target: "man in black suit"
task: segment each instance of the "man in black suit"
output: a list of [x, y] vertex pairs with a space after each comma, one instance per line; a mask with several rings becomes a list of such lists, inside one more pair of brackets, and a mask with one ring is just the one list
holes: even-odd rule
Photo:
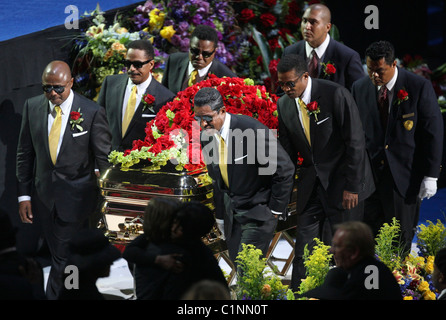
[[105, 114], [105, 110], [92, 101], [72, 92], [73, 79], [68, 65], [61, 61], [53, 61], [45, 69], [42, 76], [44, 94], [28, 99], [24, 106], [17, 152], [17, 172], [20, 217], [23, 223], [33, 223], [34, 219], [39, 219], [43, 228], [43, 233], [52, 257], [52, 264], [47, 286], [47, 295], [49, 299], [55, 299], [63, 284], [62, 277], [67, 256], [65, 245], [78, 230], [86, 226], [90, 215], [96, 207], [98, 196], [97, 178], [95, 172], [95, 166], [103, 173], [109, 166], [107, 158], [111, 148], [111, 138]]
[[252, 244], [266, 255], [276, 227], [278, 216], [286, 211], [292, 189], [294, 173], [294, 168], [289, 157], [283, 149], [271, 130], [253, 118], [242, 115], [231, 114], [226, 111], [221, 94], [214, 88], [203, 88], [195, 95], [194, 102], [195, 119], [199, 122], [202, 129], [201, 140], [203, 154], [209, 174], [213, 180], [214, 190], [214, 198], [218, 223], [222, 223], [230, 258], [234, 263], [243, 244]]
[[[97, 101], [97, 103], [105, 108], [112, 136], [112, 150], [124, 151], [132, 148], [133, 140], [144, 140], [146, 124], [153, 119], [161, 108], [175, 97], [174, 93], [169, 90], [152, 77], [151, 73], [154, 65], [154, 49], [150, 42], [146, 40], [135, 40], [128, 45], [128, 50], [125, 63], [127, 68], [127, 74], [112, 75], [105, 78]], [[145, 97], [148, 100], [152, 99], [151, 103], [147, 105], [142, 101]], [[132, 95], [134, 89], [136, 92]]]
[[349, 221], [336, 226], [336, 230], [333, 237], [331, 251], [333, 255], [337, 268], [340, 268], [348, 273], [346, 280], [339, 290], [339, 296], [346, 300], [402, 300], [402, 296], [400, 288], [391, 270], [383, 263], [375, 258], [375, 243], [372, 231], [368, 225], [359, 221]]
[[366, 220], [376, 235], [383, 222], [391, 223], [393, 217], [397, 218], [401, 225], [402, 241], [406, 250], [409, 251], [418, 221], [421, 200], [432, 196], [436, 193], [443, 148], [443, 123], [439, 106], [431, 83], [424, 78], [397, 67], [393, 45], [386, 41], [379, 41], [370, 45], [366, 52], [367, 65], [369, 76], [355, 82], [352, 88], [352, 94], [356, 101], [365, 132], [366, 142], [376, 180], [376, 192], [365, 202]]
[[[305, 58], [309, 67], [309, 73], [312, 78], [322, 78], [333, 81], [345, 87], [350, 90], [353, 82], [361, 78], [365, 75], [359, 54], [357, 52], [343, 44], [331, 38], [328, 34], [331, 28], [331, 12], [325, 5], [319, 4], [313, 4], [306, 9], [302, 18], [301, 29], [303, 40], [300, 41], [285, 48], [283, 55], [290, 54], [298, 54]], [[326, 65], [328, 64], [334, 66], [335, 70]]]
[[206, 25], [198, 25], [191, 34], [189, 53], [183, 52], [172, 53], [167, 60], [162, 82], [166, 87], [176, 94], [180, 91], [207, 78], [209, 74], [213, 74], [220, 78], [225, 77], [238, 77], [229, 68], [217, 59], [215, 57], [218, 44], [218, 35], [215, 29]]
[[[304, 248], [308, 242], [310, 250], [316, 237], [329, 244], [331, 239], [334, 225], [346, 220], [361, 220], [363, 215], [363, 200], [373, 192], [374, 186], [370, 165], [366, 152], [363, 130], [356, 105], [349, 91], [342, 86], [331, 81], [310, 78], [305, 60], [300, 55], [290, 54], [283, 57], [277, 67], [279, 84], [286, 94], [279, 99], [277, 105], [279, 117], [279, 140], [296, 166], [299, 154], [304, 160], [298, 168], [296, 211], [298, 215], [297, 232], [291, 287], [297, 291], [301, 279], [305, 278], [305, 270], [302, 259]], [[324, 227], [326, 223], [328, 236], [324, 237]]]

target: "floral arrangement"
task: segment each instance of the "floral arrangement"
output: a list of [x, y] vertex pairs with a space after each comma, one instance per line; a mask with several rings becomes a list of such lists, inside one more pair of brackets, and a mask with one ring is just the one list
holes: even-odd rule
[[306, 269], [306, 278], [302, 280], [299, 289], [298, 294], [302, 294], [319, 286], [322, 285], [328, 272], [330, 268], [330, 262], [333, 255], [329, 252], [330, 246], [325, 245], [320, 239], [316, 238], [314, 240], [316, 243], [310, 255], [308, 248], [308, 244], [305, 246], [303, 260], [304, 258], [304, 265]]
[[417, 228], [417, 246], [419, 250], [418, 255], [410, 254], [406, 256], [401, 251], [399, 242], [397, 240], [400, 229], [399, 221], [394, 218], [391, 224], [384, 224], [377, 237], [377, 241], [376, 252], [379, 259], [388, 266], [393, 273], [400, 286], [402, 295], [405, 300], [435, 300], [437, 295], [431, 279], [433, 270], [433, 264], [434, 258], [439, 249], [446, 247], [446, 230], [444, 225], [437, 219], [437, 225], [428, 220], [426, 225], [421, 224]]
[[276, 104], [278, 97], [268, 93], [264, 86], [255, 85], [251, 79], [231, 78], [219, 78], [214, 75], [210, 75], [209, 79], [205, 80], [178, 93], [174, 100], [168, 103], [159, 111], [154, 119], [147, 123], [145, 140], [134, 140], [132, 149], [124, 152], [112, 151], [109, 156], [109, 161], [113, 164], [120, 164], [122, 169], [128, 168], [138, 163], [142, 160], [147, 160], [148, 170], [157, 170], [171, 161], [176, 164], [176, 169], [191, 171], [201, 168], [205, 166], [202, 158], [199, 134], [200, 130], [198, 123], [193, 119], [193, 98], [198, 90], [204, 87], [215, 87], [222, 95], [226, 109], [230, 113], [243, 114], [253, 117], [272, 129], [277, 129], [278, 123]]
[[239, 43], [242, 35], [239, 31], [233, 10], [228, 1], [181, 0], [165, 1], [153, 1], [149, 0], [133, 9], [116, 15], [112, 24], [108, 25], [98, 4], [95, 10], [84, 15], [92, 17], [92, 25], [75, 39], [75, 43], [73, 47], [74, 62], [73, 74], [75, 78], [75, 90], [92, 99], [96, 98], [105, 76], [125, 72], [124, 62], [126, 55], [126, 45], [131, 41], [139, 39], [146, 39], [152, 41], [155, 51], [154, 77], [161, 82], [165, 61], [170, 53], [177, 51], [187, 51], [189, 47], [189, 37], [196, 25], [203, 24], [209, 25], [216, 28], [220, 40], [216, 53], [216, 57], [230, 67], [234, 66], [239, 59], [240, 54]]
[[131, 32], [120, 23], [116, 16], [112, 25], [106, 26], [104, 16], [98, 4], [95, 10], [90, 13], [85, 14], [92, 17], [92, 25], [80, 36], [75, 40], [75, 44], [72, 50], [76, 55], [74, 59], [73, 73], [75, 80], [75, 89], [85, 96], [91, 99], [96, 99], [98, 93], [101, 85], [106, 76], [123, 72], [127, 49], [126, 46], [130, 41], [136, 40], [141, 38], [139, 32]]
[[136, 14], [130, 19], [133, 23], [135, 29], [150, 35], [153, 40], [153, 46], [159, 50], [160, 61], [166, 60], [169, 54], [176, 51], [181, 51], [185, 52], [189, 50], [189, 37], [196, 25], [202, 24], [209, 25], [215, 28], [219, 36], [219, 43], [216, 53], [216, 57], [229, 67], [234, 66], [238, 58], [237, 37], [237, 32], [235, 28], [237, 24], [233, 10], [228, 1], [209, 0], [211, 1], [197, 0], [189, 0], [155, 1], [147, 0], [144, 5], [140, 5], [135, 9]]
[[401, 59], [397, 59], [400, 67], [404, 68], [429, 80], [432, 82], [433, 87], [438, 99], [438, 103], [440, 107], [442, 112], [446, 112], [446, 62], [433, 70], [432, 70], [422, 56], [418, 55], [411, 56], [407, 54]]
[[242, 244], [242, 250], [238, 254], [236, 261], [238, 265], [237, 281], [235, 289], [236, 297], [239, 300], [294, 300], [294, 295], [287, 285], [284, 285], [279, 277], [270, 269], [266, 268], [266, 258], [261, 258], [262, 254], [261, 250], [255, 248], [255, 246], [251, 244]]

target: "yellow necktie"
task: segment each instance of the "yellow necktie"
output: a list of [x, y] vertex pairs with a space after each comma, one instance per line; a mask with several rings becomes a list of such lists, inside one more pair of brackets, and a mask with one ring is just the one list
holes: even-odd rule
[[219, 166], [223, 180], [227, 188], [229, 186], [228, 181], [227, 162], [227, 148], [224, 139], [219, 135], [220, 140], [219, 153]]
[[310, 145], [311, 145], [310, 132], [310, 128], [309, 117], [305, 103], [299, 97], [298, 101], [301, 113], [304, 130], [305, 134]]
[[128, 100], [122, 124], [122, 137], [124, 137], [130, 122], [134, 114], [136, 105], [136, 102], [137, 88], [135, 84], [132, 89], [131, 94]]
[[57, 156], [57, 149], [59, 141], [61, 129], [62, 118], [62, 114], [60, 106], [56, 105], [55, 109], [57, 113], [54, 121], [51, 128], [49, 136], [49, 144], [50, 154], [53, 164], [57, 163], [56, 162]]
[[191, 74], [188, 82], [188, 86], [191, 86], [195, 84], [196, 76], [197, 78], [198, 71], [194, 69]]

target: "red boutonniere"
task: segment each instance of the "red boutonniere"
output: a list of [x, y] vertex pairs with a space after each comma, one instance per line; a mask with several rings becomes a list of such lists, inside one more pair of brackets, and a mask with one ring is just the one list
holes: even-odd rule
[[395, 104], [398, 105], [405, 101], [407, 101], [409, 99], [407, 91], [406, 91], [403, 89], [402, 89], [397, 92], [397, 100], [395, 100]]
[[320, 109], [317, 102], [316, 101], [312, 101], [306, 105], [306, 110], [307, 108], [308, 115], [314, 115], [316, 120], [317, 121], [318, 121], [317, 116], [318, 113], [320, 113]]
[[154, 112], [153, 106], [154, 108], [155, 97], [149, 94], [146, 94], [142, 96], [143, 107], [142, 111], [144, 112], [147, 108], [151, 111]]
[[323, 72], [325, 76], [329, 76], [335, 74], [336, 72], [336, 68], [334, 64], [334, 63], [330, 62], [325, 63], [321, 63], [321, 64], [323, 68]]
[[81, 114], [80, 109], [79, 107], [78, 111], [72, 111], [70, 114], [70, 119], [71, 129], [73, 130], [75, 126], [79, 131], [83, 131], [83, 128], [79, 125], [83, 122], [82, 113]]

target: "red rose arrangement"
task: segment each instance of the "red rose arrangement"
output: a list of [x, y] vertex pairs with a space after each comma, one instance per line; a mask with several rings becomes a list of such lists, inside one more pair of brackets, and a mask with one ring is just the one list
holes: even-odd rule
[[149, 94], [144, 94], [142, 98], [143, 107], [142, 111], [144, 112], [145, 109], [149, 108], [152, 112], [154, 111], [153, 108], [155, 100], [155, 98], [154, 96]]
[[408, 100], [408, 92], [403, 89], [402, 89], [397, 92], [397, 100], [394, 102], [398, 105], [403, 102]]
[[80, 109], [79, 107], [78, 111], [74, 111], [70, 112], [70, 117], [69, 119], [71, 126], [72, 131], [75, 127], [80, 131], [83, 131], [83, 128], [79, 125], [83, 122], [82, 113], [81, 114]]
[[222, 95], [227, 112], [248, 115], [258, 120], [269, 128], [278, 129], [277, 106], [278, 96], [268, 93], [264, 86], [255, 85], [252, 79], [232, 78], [220, 78], [211, 74], [208, 79], [179, 92], [173, 101], [169, 102], [161, 108], [154, 119], [147, 123], [145, 131], [147, 136], [142, 140], [134, 140], [132, 149], [124, 152], [112, 151], [109, 157], [109, 161], [114, 164], [120, 164], [124, 168], [129, 167], [143, 160], [148, 160], [154, 169], [158, 169], [172, 159], [177, 161], [177, 170], [193, 171], [205, 167], [201, 152], [200, 129], [199, 124], [194, 120], [193, 99], [196, 93], [203, 87], [215, 87]]
[[316, 120], [317, 121], [318, 121], [317, 116], [318, 113], [320, 113], [320, 109], [317, 102], [315, 101], [309, 102], [306, 106], [307, 111], [309, 115], [314, 115]]

